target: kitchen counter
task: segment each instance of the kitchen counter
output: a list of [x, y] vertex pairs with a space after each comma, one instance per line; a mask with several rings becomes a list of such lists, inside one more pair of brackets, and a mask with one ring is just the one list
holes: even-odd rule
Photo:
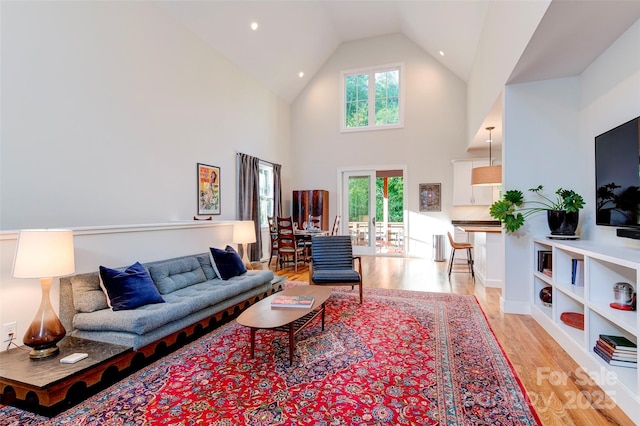
[[464, 226], [458, 226], [458, 227], [466, 232], [475, 232], [496, 233], [501, 233], [502, 231], [502, 227], [500, 226], [466, 226], [462, 225]]
[[474, 259], [474, 270], [477, 280], [486, 287], [499, 288], [503, 288], [504, 250], [502, 235], [502, 227], [499, 221], [469, 220], [452, 220], [452, 225], [467, 233], [468, 240], [474, 247], [473, 251]]
[[470, 226], [491, 227], [501, 227], [501, 222], [497, 220], [452, 220], [451, 223], [455, 226]]

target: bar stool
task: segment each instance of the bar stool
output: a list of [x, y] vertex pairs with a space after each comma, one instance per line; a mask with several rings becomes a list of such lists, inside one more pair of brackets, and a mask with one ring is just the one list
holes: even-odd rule
[[458, 249], [467, 249], [467, 263], [469, 267], [470, 272], [474, 281], [475, 281], [475, 277], [473, 269], [473, 259], [472, 254], [473, 244], [466, 242], [456, 242], [453, 238], [450, 232], [447, 233], [452, 249], [449, 263], [448, 274], [449, 278], [450, 278], [452, 270], [455, 252]]

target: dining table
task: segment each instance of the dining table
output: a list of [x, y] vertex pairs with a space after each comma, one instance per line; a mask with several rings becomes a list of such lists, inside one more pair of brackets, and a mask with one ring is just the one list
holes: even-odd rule
[[295, 229], [294, 231], [294, 235], [298, 238], [309, 238], [309, 240], [312, 236], [316, 236], [329, 235], [329, 231], [327, 230], [313, 229], [314, 230], [302, 229]]
[[294, 229], [294, 235], [298, 244], [304, 244], [306, 251], [307, 260], [310, 260], [310, 256], [312, 251], [312, 236], [324, 236], [329, 235], [329, 230], [313, 229]]

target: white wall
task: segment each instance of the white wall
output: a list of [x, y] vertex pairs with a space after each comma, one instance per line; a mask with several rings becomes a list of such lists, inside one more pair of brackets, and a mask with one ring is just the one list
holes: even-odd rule
[[[344, 43], [334, 53], [292, 105], [292, 155], [295, 160], [294, 177], [297, 187], [291, 189], [326, 189], [330, 191], [330, 211], [332, 216], [336, 214], [337, 200], [337, 170], [348, 167], [398, 165], [407, 165], [408, 172], [404, 183], [408, 197], [409, 236], [413, 247], [413, 255], [427, 255], [431, 253], [431, 233], [445, 233], [452, 215], [453, 169], [450, 159], [468, 157], [466, 133], [466, 84], [402, 34], [384, 36]], [[405, 67], [405, 126], [401, 129], [340, 133], [340, 71], [393, 63], [403, 62]], [[418, 184], [442, 182], [442, 213], [418, 213]]]
[[[503, 152], [504, 170], [504, 189], [519, 189], [524, 191], [539, 184], [554, 191], [559, 187], [574, 189], [585, 198], [586, 204], [580, 215], [580, 233], [583, 238], [599, 242], [603, 245], [625, 246], [640, 248], [640, 242], [615, 236], [615, 229], [595, 226], [594, 137], [640, 114], [640, 20], [614, 43], [579, 77], [561, 79], [507, 86], [505, 91], [504, 114], [505, 128]], [[544, 236], [548, 231], [544, 214], [529, 218], [519, 234], [505, 236], [505, 289], [503, 295], [504, 312], [526, 312], [531, 295], [528, 290], [532, 264], [531, 236]]]
[[[232, 241], [232, 222], [228, 221], [201, 222], [186, 221], [172, 223], [114, 227], [82, 227], [74, 229], [75, 273], [84, 273], [97, 271], [99, 266], [116, 267], [128, 266], [138, 261], [142, 263], [157, 260], [180, 256], [207, 252], [210, 247], [224, 247]], [[6, 231], [0, 233], [0, 311], [0, 324], [16, 321], [17, 344], [22, 345], [22, 337], [35, 315], [41, 299], [41, 291], [38, 279], [16, 279], [11, 277], [13, 258], [18, 236], [18, 232]], [[55, 311], [59, 312], [59, 279], [55, 276], [51, 291], [50, 299]], [[6, 344], [1, 344], [0, 350], [6, 350]]]
[[1, 71], [2, 93], [0, 228], [5, 230], [38, 227], [64, 227], [165, 222], [190, 218], [197, 212], [196, 183], [196, 162], [221, 166], [221, 219], [235, 219], [235, 155], [238, 150], [282, 165], [285, 184], [290, 181], [289, 106], [150, 2], [3, 2], [1, 19], [2, 55]]
[[540, 1], [490, 1], [468, 84], [468, 103], [467, 107], [468, 121], [468, 143], [475, 136], [505, 84], [525, 49], [549, 5], [551, 0]]
[[[594, 165], [594, 137], [603, 133], [640, 115], [640, 19], [627, 31], [583, 73], [580, 83], [581, 91], [581, 105], [580, 114], [581, 120], [580, 137], [583, 142], [582, 146], [581, 157], [586, 164]], [[584, 176], [589, 188], [587, 201], [592, 214], [588, 230], [590, 238], [610, 244], [640, 247], [640, 241], [620, 238], [615, 235], [616, 227], [595, 226], [595, 176], [593, 172]]]
[[[521, 190], [529, 200], [533, 195], [527, 189], [543, 185], [545, 195], [553, 197], [556, 190], [560, 187], [572, 189], [585, 196], [588, 189], [583, 179], [583, 167], [579, 160], [579, 141], [578, 137], [579, 119], [578, 109], [579, 97], [578, 77], [507, 86], [505, 90], [504, 115], [503, 168], [503, 190]], [[515, 234], [506, 234], [505, 239], [505, 282], [503, 296], [505, 312], [522, 312], [528, 309], [527, 304], [530, 299], [531, 235], [544, 236], [548, 231], [545, 214], [539, 214], [527, 218], [524, 226]]]
[[[206, 251], [209, 246], [223, 246], [229, 239], [216, 233], [223, 230], [212, 225], [151, 230], [148, 225], [132, 230], [129, 225], [161, 223], [189, 219], [197, 212], [196, 183], [196, 162], [221, 166], [221, 215], [214, 220], [235, 219], [236, 152], [244, 152], [282, 165], [284, 186], [290, 189], [290, 107], [149, 2], [3, 2], [1, 18], [2, 56], [1, 70], [2, 100], [0, 139], [0, 230], [65, 227], [82, 228], [76, 236], [76, 272], [96, 271], [100, 264], [117, 266]], [[17, 233], [0, 231], [0, 324], [16, 320], [19, 339], [34, 316], [40, 299], [38, 280], [17, 280], [10, 277]], [[112, 232], [86, 230], [109, 225], [126, 225]], [[58, 280], [52, 288], [52, 303], [58, 308]], [[203, 231], [213, 226], [216, 232]]]

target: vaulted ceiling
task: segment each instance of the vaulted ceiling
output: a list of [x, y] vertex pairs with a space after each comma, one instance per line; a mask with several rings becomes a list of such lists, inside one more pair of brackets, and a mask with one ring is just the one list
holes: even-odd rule
[[[390, 33], [403, 33], [464, 81], [469, 80], [490, 0], [414, 0], [410, 1], [352, 0], [293, 0], [279, 1], [263, 0], [245, 1], [159, 0], [157, 5], [230, 60], [242, 68], [287, 102], [292, 102], [341, 43]], [[525, 82], [578, 75], [633, 23], [640, 18], [640, 1], [616, 0], [553, 0], [510, 78], [510, 82]], [[476, 139], [487, 139], [480, 131], [470, 146], [479, 146]], [[501, 107], [497, 104], [489, 114], [501, 113]], [[249, 27], [255, 21], [259, 27], [254, 31]], [[494, 124], [500, 117], [489, 117]]]
[[[463, 80], [468, 79], [487, 7], [488, 1], [307, 1], [293, 0], [283, 1], [161, 1], [157, 4], [224, 55], [247, 71], [286, 101], [291, 102], [341, 43], [354, 40], [393, 33], [403, 33], [440, 61]], [[250, 27], [251, 22], [258, 22], [258, 30], [252, 31]], [[303, 78], [297, 77], [300, 70], [305, 73]]]

